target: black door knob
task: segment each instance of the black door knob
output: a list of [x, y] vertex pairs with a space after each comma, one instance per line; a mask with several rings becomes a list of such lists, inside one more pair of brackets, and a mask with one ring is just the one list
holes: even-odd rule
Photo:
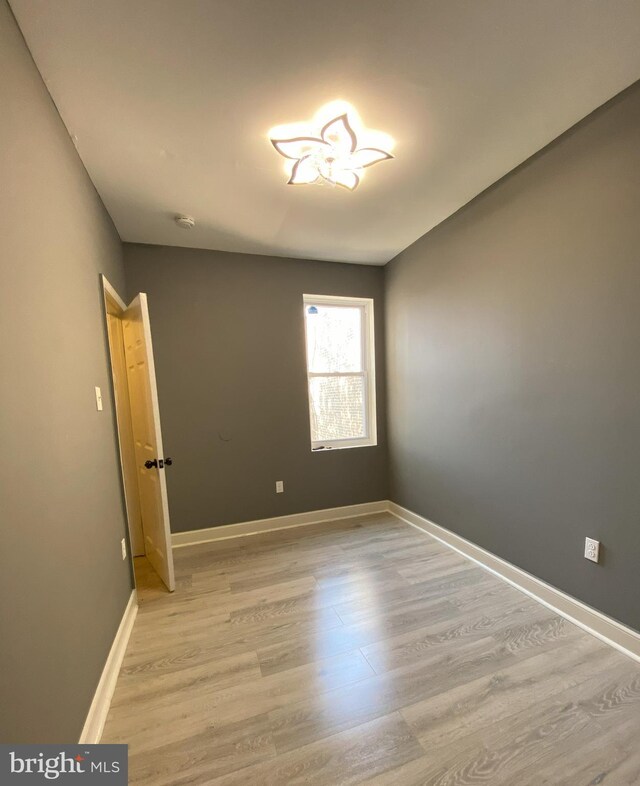
[[146, 460], [144, 466], [148, 469], [150, 469], [158, 466], [158, 464], [156, 459], [152, 460]]
[[173, 462], [171, 457], [168, 457], [164, 459], [165, 466], [171, 466]]

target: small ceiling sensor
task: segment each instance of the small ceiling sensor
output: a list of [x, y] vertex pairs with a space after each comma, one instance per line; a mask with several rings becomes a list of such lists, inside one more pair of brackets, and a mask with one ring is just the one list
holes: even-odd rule
[[195, 221], [193, 217], [182, 215], [175, 215], [175, 221], [179, 227], [187, 230], [193, 228], [195, 224]]

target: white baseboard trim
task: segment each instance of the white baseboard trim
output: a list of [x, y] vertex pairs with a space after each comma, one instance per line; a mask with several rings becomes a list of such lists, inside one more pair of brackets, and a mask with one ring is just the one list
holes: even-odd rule
[[486, 550], [450, 531], [393, 502], [388, 502], [388, 511], [401, 520], [423, 531], [562, 616], [568, 620], [636, 661], [640, 661], [640, 633], [622, 624]]
[[136, 591], [133, 589], [109, 653], [96, 690], [79, 740], [79, 744], [96, 744], [100, 742], [106, 719], [128, 642], [138, 610]]
[[294, 514], [277, 517], [224, 525], [197, 530], [172, 533], [172, 544], [173, 548], [262, 533], [327, 522], [388, 511], [388, 500], [379, 501]]

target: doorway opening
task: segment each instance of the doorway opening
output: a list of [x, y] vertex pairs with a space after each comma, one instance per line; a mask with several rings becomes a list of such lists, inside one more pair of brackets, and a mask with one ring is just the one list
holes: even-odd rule
[[141, 600], [150, 599], [160, 592], [173, 592], [175, 585], [165, 468], [172, 465], [172, 458], [164, 457], [148, 307], [146, 294], [140, 292], [127, 306], [106, 278], [102, 275], [105, 309], [123, 486], [136, 585]]

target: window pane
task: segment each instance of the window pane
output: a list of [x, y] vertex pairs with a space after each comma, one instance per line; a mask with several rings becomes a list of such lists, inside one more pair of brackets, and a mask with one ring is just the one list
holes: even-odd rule
[[361, 323], [362, 309], [355, 307], [336, 307], [306, 304], [305, 309], [307, 336], [307, 356], [308, 370], [317, 373], [345, 372], [362, 371]]
[[365, 425], [365, 395], [364, 390], [365, 378], [361, 376], [345, 377], [313, 377], [309, 379], [312, 442], [342, 439], [362, 438], [366, 436]]

